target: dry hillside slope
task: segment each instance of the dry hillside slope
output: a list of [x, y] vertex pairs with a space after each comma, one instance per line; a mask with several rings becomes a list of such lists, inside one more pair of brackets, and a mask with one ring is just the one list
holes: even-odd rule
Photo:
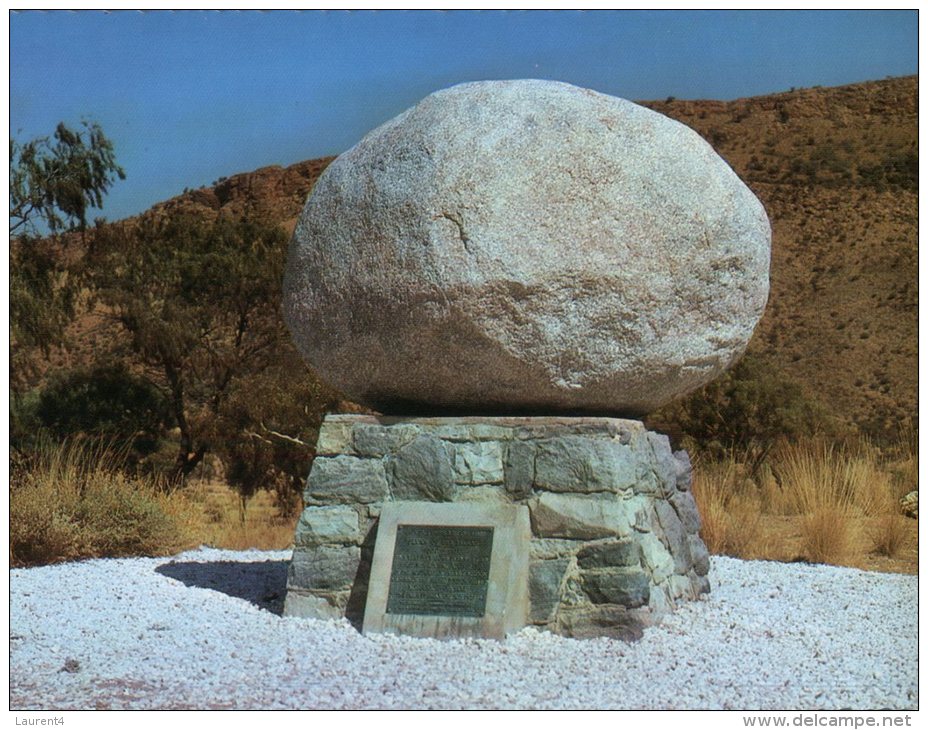
[[[767, 310], [750, 348], [771, 356], [778, 367], [836, 415], [855, 422], [877, 437], [891, 437], [897, 425], [917, 415], [917, 76], [832, 88], [816, 88], [726, 102], [669, 100], [643, 103], [698, 130], [713, 145], [764, 202], [773, 226], [772, 287]], [[306, 161], [286, 168], [270, 167], [220, 180], [214, 187], [190, 191], [154, 207], [159, 214], [193, 213], [205, 216], [250, 214], [291, 229], [314, 182], [332, 158]]]
[[750, 347], [773, 356], [780, 367], [837, 415], [845, 416], [876, 436], [917, 415], [917, 263], [918, 167], [917, 163], [918, 77], [907, 77], [834, 88], [805, 89], [724, 103], [670, 100], [647, 105], [687, 124], [707, 138], [763, 201], [773, 225], [771, 292], [767, 310]]

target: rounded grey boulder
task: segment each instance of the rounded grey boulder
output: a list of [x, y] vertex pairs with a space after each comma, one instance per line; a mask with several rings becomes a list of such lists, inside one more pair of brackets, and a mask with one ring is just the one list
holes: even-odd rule
[[439, 91], [370, 133], [326, 168], [308, 199], [292, 239], [284, 284], [284, 313], [297, 346], [319, 373], [351, 398], [388, 412], [555, 413], [641, 415], [710, 381], [741, 356], [764, 309], [768, 292], [770, 229], [762, 204], [710, 146], [688, 127], [628, 101], [555, 81], [524, 80], [467, 83]]

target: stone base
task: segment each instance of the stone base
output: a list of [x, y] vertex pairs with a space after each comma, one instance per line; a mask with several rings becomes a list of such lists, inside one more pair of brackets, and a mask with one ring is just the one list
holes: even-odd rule
[[298, 523], [284, 615], [324, 618], [344, 617], [361, 627], [380, 507], [391, 501], [482, 502], [525, 505], [530, 509], [532, 529], [529, 570], [530, 623], [571, 637], [614, 636], [632, 640], [682, 600], [693, 599], [709, 591], [709, 555], [698, 533], [701, 521], [690, 488], [691, 470], [687, 452], [672, 452], [666, 436], [647, 431], [639, 421], [609, 418], [513, 417], [403, 418], [335, 414], [324, 419], [304, 496], [305, 509]]

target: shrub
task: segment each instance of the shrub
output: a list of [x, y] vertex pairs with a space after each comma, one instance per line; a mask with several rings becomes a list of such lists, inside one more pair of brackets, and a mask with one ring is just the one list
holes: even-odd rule
[[910, 151], [889, 152], [884, 158], [872, 164], [858, 164], [857, 172], [862, 184], [873, 188], [879, 191], [885, 190], [888, 184], [914, 192], [918, 191], [918, 152]]
[[799, 385], [785, 377], [779, 369], [760, 356], [748, 354], [724, 375], [683, 400], [662, 409], [649, 418], [649, 423], [684, 442], [687, 448], [703, 455], [712, 461], [721, 461], [731, 457], [745, 460], [752, 477], [778, 441], [797, 439], [833, 429], [833, 425], [820, 406], [805, 395]]
[[69, 371], [54, 378], [40, 393], [36, 407], [36, 416], [39, 422], [57, 438], [65, 439], [79, 434], [112, 442], [132, 442], [132, 446], [141, 456], [151, 453], [157, 447], [159, 435], [170, 420], [168, 405], [162, 393], [149, 382], [128, 372], [123, 364], [115, 365], [99, 365], [93, 368]]
[[11, 389], [9, 410], [10, 418], [10, 432], [11, 462], [15, 464], [28, 459], [41, 428], [41, 424], [37, 414], [39, 399], [39, 392], [35, 390], [20, 392]]
[[33, 463], [13, 471], [10, 487], [10, 565], [45, 564], [80, 558], [170, 554], [187, 545], [192, 515], [189, 505], [180, 493], [167, 493], [153, 480], [129, 476], [118, 470], [122, 460], [115, 450], [73, 442], [41, 446]]
[[226, 401], [207, 431], [215, 453], [223, 462], [226, 479], [246, 501], [262, 489], [273, 492], [281, 515], [292, 516], [301, 509], [300, 495], [315, 452], [314, 446], [323, 413], [334, 408], [337, 401], [337, 395], [307, 370], [293, 348], [280, 348], [277, 361], [258, 374], [246, 379], [237, 379], [230, 384]]

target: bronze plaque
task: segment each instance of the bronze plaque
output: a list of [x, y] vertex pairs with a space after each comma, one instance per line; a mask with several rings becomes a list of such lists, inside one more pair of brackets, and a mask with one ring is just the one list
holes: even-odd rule
[[386, 613], [391, 614], [480, 617], [485, 615], [494, 527], [411, 525], [399, 524], [396, 529], [396, 536]]

